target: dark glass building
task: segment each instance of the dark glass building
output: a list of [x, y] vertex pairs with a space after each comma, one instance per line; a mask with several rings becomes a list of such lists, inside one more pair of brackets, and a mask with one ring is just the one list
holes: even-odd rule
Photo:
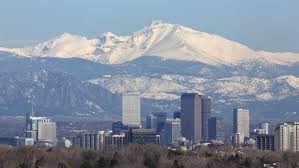
[[211, 98], [209, 98], [209, 97], [205, 95], [201, 95], [200, 98], [201, 96], [202, 108], [202, 141], [207, 142], [209, 139], [209, 134], [208, 136], [209, 131], [208, 126], [208, 122], [210, 117], [211, 109]]
[[264, 150], [274, 150], [274, 134], [257, 134], [256, 137], [256, 145], [257, 149]]
[[117, 121], [113, 123], [112, 126], [112, 133], [115, 134], [121, 134], [119, 133], [123, 130], [128, 130], [128, 126], [123, 124], [121, 121]]
[[177, 111], [173, 113], [173, 119], [180, 119], [181, 117], [181, 112], [179, 111]]
[[182, 136], [189, 140], [191, 140], [195, 143], [200, 143], [202, 139], [202, 103], [201, 99], [199, 95], [195, 93], [183, 93], [181, 97], [181, 130]]
[[160, 135], [161, 129], [162, 131], [165, 127], [167, 117], [167, 113], [163, 112], [155, 112], [157, 113], [152, 113], [148, 116], [147, 117], [147, 126], [146, 128], [150, 129], [154, 129], [158, 135], [159, 133]]
[[209, 134], [208, 134], [209, 136], [209, 140], [215, 140], [224, 142], [225, 138], [224, 133], [224, 125], [223, 118], [221, 117], [212, 117], [209, 119], [208, 126]]
[[159, 135], [157, 135], [155, 130], [153, 129], [133, 129], [132, 132], [132, 143], [139, 144], [159, 144], [160, 142]]

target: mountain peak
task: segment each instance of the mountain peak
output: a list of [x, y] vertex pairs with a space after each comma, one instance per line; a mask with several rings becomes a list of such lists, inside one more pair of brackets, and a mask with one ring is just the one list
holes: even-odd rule
[[57, 37], [64, 38], [71, 37], [74, 36], [78, 36], [76, 35], [71, 34], [69, 33], [65, 32], [63, 33], [59, 36]]
[[187, 27], [177, 24], [166, 23], [159, 20], [153, 22], [148, 26], [134, 33], [130, 36], [118, 36], [110, 32], [103, 33], [99, 38], [90, 39], [82, 36], [65, 33], [51, 40], [39, 44], [33, 47], [8, 49], [4, 48], [0, 48], [1, 51], [6, 51], [14, 53], [18, 55], [43, 56], [49, 56], [66, 58], [71, 57], [77, 57], [110, 64], [117, 64], [127, 62], [146, 55], [155, 56], [165, 59], [170, 59], [186, 61], [196, 61], [212, 65], [231, 65], [242, 64], [250, 61], [263, 60], [266, 62], [284, 65], [299, 62], [299, 54], [289, 53], [281, 53], [257, 52], [241, 44], [224, 38], [220, 36], [197, 31]]
[[162, 20], [161, 20], [154, 20], [153, 22], [152, 20], [151, 27], [153, 27], [164, 23], [163, 22]]
[[102, 34], [103, 36], [110, 37], [118, 37], [118, 36], [111, 32], [106, 32]]

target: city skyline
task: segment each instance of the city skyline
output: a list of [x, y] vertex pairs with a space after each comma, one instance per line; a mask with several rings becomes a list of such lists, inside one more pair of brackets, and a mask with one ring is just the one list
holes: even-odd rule
[[126, 167], [217, 168], [257, 167], [278, 168], [295, 167], [299, 165], [299, 55], [299, 1], [253, 0], [249, 1], [231, 0], [220, 1], [216, 0], [150, 0], [146, 1], [134, 0], [111, 0], [107, 1], [91, 0], [66, 0], [34, 1], [0, 0], [0, 167], [11, 168], [48, 167], [69, 168]]

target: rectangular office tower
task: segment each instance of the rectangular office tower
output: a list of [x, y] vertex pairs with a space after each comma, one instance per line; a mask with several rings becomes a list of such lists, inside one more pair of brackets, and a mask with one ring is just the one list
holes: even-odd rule
[[167, 113], [163, 112], [158, 112], [154, 113], [152, 113], [146, 117], [148, 118], [147, 119], [146, 128], [150, 129], [154, 129], [155, 130], [157, 134], [161, 134], [160, 133], [165, 127], [167, 115]]
[[201, 96], [202, 108], [201, 106], [202, 110], [202, 141], [207, 142], [209, 139], [208, 131], [209, 133], [208, 122], [210, 117], [211, 109], [211, 98], [205, 95], [201, 95], [200, 98]]
[[167, 119], [164, 131], [164, 140], [163, 144], [168, 145], [178, 145], [178, 143], [181, 137], [181, 123], [180, 119]]
[[139, 126], [141, 123], [141, 116], [140, 98], [139, 94], [129, 93], [124, 93], [122, 96], [122, 123], [126, 125], [135, 125]]
[[277, 126], [275, 130], [275, 141], [274, 139], [275, 146], [275, 150], [280, 151], [289, 151], [298, 152], [299, 150], [299, 122], [287, 122], [289, 123], [284, 123]]
[[225, 138], [224, 135], [224, 125], [223, 118], [221, 117], [211, 117], [209, 120], [208, 126], [209, 128], [209, 140], [215, 140], [224, 142]]
[[[240, 134], [242, 138], [243, 137], [249, 137], [249, 110], [245, 109], [234, 109], [233, 112], [233, 124], [234, 134]], [[241, 141], [243, 141], [242, 139]]]
[[38, 142], [43, 143], [49, 143], [55, 145], [57, 140], [56, 139], [56, 123], [54, 122], [38, 122], [37, 127], [38, 127], [37, 132], [37, 136]]
[[202, 138], [202, 103], [201, 98], [198, 94], [194, 93], [185, 93], [181, 95], [181, 130], [182, 136], [189, 140], [193, 141], [193, 143], [200, 143], [200, 142]]

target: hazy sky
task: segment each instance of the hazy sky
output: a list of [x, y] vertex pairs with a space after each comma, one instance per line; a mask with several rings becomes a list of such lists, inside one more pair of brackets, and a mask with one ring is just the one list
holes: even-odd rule
[[279, 51], [286, 51], [299, 52], [299, 0], [0, 0], [0, 46], [13, 47], [33, 44], [39, 41], [47, 40], [64, 32], [73, 33], [93, 37], [107, 31], [122, 35], [129, 34], [140, 29], [145, 26], [149, 25], [153, 20], [162, 20], [166, 22], [181, 24], [192, 28], [198, 30], [221, 35], [229, 39], [240, 42], [254, 49], [260, 50]]

